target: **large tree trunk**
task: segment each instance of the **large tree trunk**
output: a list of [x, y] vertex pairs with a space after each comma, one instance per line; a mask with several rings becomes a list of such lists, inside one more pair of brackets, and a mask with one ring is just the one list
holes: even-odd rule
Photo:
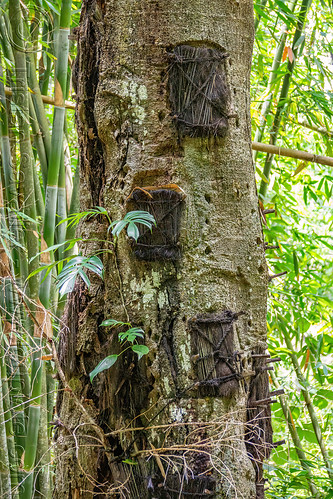
[[[105, 206], [113, 220], [121, 219], [128, 210], [149, 210], [157, 216], [157, 230], [141, 236], [136, 246], [123, 234], [119, 239], [115, 252], [105, 250], [103, 257], [106, 270], [104, 284], [95, 279], [89, 291], [80, 282], [70, 298], [66, 317], [68, 329], [62, 332], [59, 353], [62, 367], [75, 398], [67, 386], [58, 399], [56, 498], [74, 497], [180, 498], [185, 497], [263, 498], [262, 461], [271, 448], [270, 403], [256, 401], [269, 398], [267, 367], [265, 363], [267, 271], [250, 143], [249, 79], [253, 37], [252, 0], [96, 0], [83, 2], [78, 39], [77, 116], [80, 150], [82, 211], [95, 205]], [[88, 375], [103, 357], [121, 351], [116, 331], [99, 326], [108, 317], [143, 327], [149, 354], [139, 361], [132, 353], [124, 354], [111, 369], [100, 374], [90, 383]], [[91, 241], [83, 250], [90, 254], [102, 248], [111, 250], [106, 221], [90, 219], [81, 226], [81, 235]], [[90, 423], [93, 417], [104, 433]]]

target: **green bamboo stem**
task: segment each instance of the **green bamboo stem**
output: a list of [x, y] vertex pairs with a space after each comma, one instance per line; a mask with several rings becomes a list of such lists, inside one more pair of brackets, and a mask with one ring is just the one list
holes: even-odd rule
[[[17, 347], [17, 336], [15, 330], [16, 321], [15, 312], [19, 308], [15, 302], [15, 293], [13, 292], [12, 281], [9, 277], [4, 275], [1, 280], [0, 298], [1, 302], [0, 333], [0, 361], [1, 375], [3, 390], [2, 394], [3, 398], [4, 409], [6, 413], [6, 430], [8, 434], [8, 440], [7, 444], [10, 452], [9, 457], [15, 459], [11, 464], [13, 475], [13, 483], [17, 483], [17, 472], [16, 445], [20, 454], [22, 454], [25, 441], [25, 415], [23, 402], [25, 397], [24, 384], [21, 377], [19, 353]], [[4, 211], [2, 195], [2, 186], [0, 183], [0, 222], [2, 230], [7, 229]], [[5, 339], [2, 328], [2, 319], [7, 326], [7, 333], [10, 339], [6, 351], [4, 348], [4, 343]], [[15, 437], [13, 431], [13, 420], [15, 425]], [[15, 407], [15, 411], [11, 412], [11, 407]], [[10, 261], [7, 265], [9, 273]], [[9, 389], [8, 378], [10, 382], [10, 387]], [[6, 265], [5, 261], [1, 262]]]
[[[257, 30], [261, 19], [261, 15], [257, 13], [254, 24], [255, 30], [256, 32]], [[261, 0], [260, 5], [261, 10], [263, 10], [265, 7], [268, 1], [269, 0]]]
[[33, 170], [34, 184], [35, 197], [36, 207], [36, 213], [38, 218], [42, 221], [44, 220], [45, 211], [45, 207], [43, 195], [39, 178], [36, 168]]
[[309, 414], [314, 431], [326, 468], [327, 473], [330, 479], [333, 480], [333, 472], [332, 463], [330, 460], [329, 456], [322, 434], [321, 428], [313, 405], [311, 400], [311, 396], [309, 392], [306, 387], [307, 385], [307, 381], [303, 375], [300, 367], [298, 361], [296, 354], [294, 352], [294, 348], [290, 338], [288, 334], [283, 331], [283, 334], [287, 348], [291, 351], [289, 354], [293, 364], [298, 381], [301, 387], [301, 391]]
[[[14, 59], [12, 48], [8, 34], [7, 28], [8, 24], [6, 24], [5, 19], [5, 15], [1, 15], [0, 18], [0, 33], [1, 45], [3, 53], [7, 60], [12, 61], [13, 63]], [[1, 14], [5, 14], [4, 12]]]
[[46, 53], [45, 44], [50, 44], [50, 38], [52, 35], [52, 28], [51, 21], [44, 21], [43, 26], [42, 36], [42, 40], [43, 44], [42, 49], [41, 59], [39, 75], [39, 81], [40, 89], [43, 96], [48, 94], [49, 83], [51, 72], [52, 63], [50, 57]]
[[50, 423], [53, 419], [54, 415], [55, 397], [56, 387], [57, 383], [54, 377], [56, 373], [52, 367], [50, 362], [46, 362], [45, 368], [46, 374], [47, 401], [47, 421], [48, 435], [51, 439], [52, 428]]
[[[73, 182], [73, 186], [69, 211], [68, 215], [79, 212], [80, 206], [80, 173], [79, 164], [78, 162], [75, 172]], [[76, 227], [72, 225], [66, 225], [66, 231], [65, 240], [69, 241], [75, 238], [76, 232]], [[58, 306], [56, 316], [61, 319], [63, 313], [66, 302], [66, 298], [64, 297], [61, 299], [59, 299]], [[64, 246], [63, 258], [67, 258], [73, 255], [75, 250], [74, 246], [67, 250]]]
[[[288, 34], [289, 27], [285, 24], [282, 28], [282, 34], [278, 43], [275, 53], [270, 73], [269, 79], [267, 85], [266, 93], [267, 97], [263, 103], [260, 114], [260, 121], [255, 133], [254, 142], [261, 142], [265, 129], [267, 122], [267, 117], [271, 109], [273, 98], [273, 90], [280, 86], [280, 80], [276, 81], [276, 72], [280, 66]], [[294, 0], [290, 8], [293, 13], [299, 0]], [[256, 162], [258, 151], [255, 151], [253, 156], [254, 158], [254, 162]]]
[[[71, 0], [63, 0], [61, 8], [60, 24], [56, 50], [57, 58], [55, 72], [55, 106], [54, 111], [50, 159], [49, 164], [46, 194], [44, 231], [43, 236], [48, 247], [54, 245], [55, 235], [56, 217], [58, 193], [59, 174], [61, 162], [61, 152], [63, 148], [63, 135], [65, 116], [65, 100], [67, 76], [69, 37], [70, 30]], [[41, 296], [42, 303], [48, 308], [50, 300], [50, 291], [51, 281], [49, 278], [49, 284], [44, 286], [43, 293]]]
[[[22, 306], [18, 301], [17, 293], [13, 287], [12, 277], [7, 276], [3, 276], [1, 280], [0, 299], [3, 319], [9, 324], [11, 323], [15, 325], [16, 323], [24, 325], [24, 311]], [[16, 338], [21, 384], [21, 390], [24, 400], [27, 401], [30, 394], [30, 384], [27, 367], [20, 338], [17, 334]], [[2, 192], [2, 187], [0, 183], [0, 223], [3, 230], [7, 229], [4, 206], [3, 205]], [[12, 276], [15, 275], [13, 265], [13, 258], [8, 259], [8, 267], [7, 272], [11, 272]], [[25, 411], [26, 417], [27, 415], [27, 411]]]
[[[302, 34], [307, 14], [311, 6], [312, 0], [303, 0], [298, 16], [297, 26], [293, 40], [292, 48], [293, 54], [293, 61], [288, 60], [287, 72], [284, 78], [276, 111], [271, 131], [270, 140], [270, 145], [275, 145], [277, 141], [282, 117], [286, 106], [291, 80], [297, 59], [298, 51], [297, 43]], [[273, 155], [268, 154], [265, 163], [263, 171], [263, 178], [260, 185], [259, 194], [261, 198], [264, 198], [266, 194], [269, 182], [269, 178], [273, 159]]]
[[[1, 104], [0, 109], [0, 126], [1, 144], [2, 162], [6, 199], [9, 210], [8, 213], [9, 229], [12, 233], [15, 239], [23, 246], [24, 242], [17, 217], [18, 201], [16, 186], [15, 174], [13, 170], [9, 133], [8, 122], [6, 110], [6, 100], [3, 79], [3, 70], [0, 56], [0, 100]], [[28, 268], [25, 252], [16, 245], [12, 245], [12, 258], [14, 274], [16, 278], [26, 278], [28, 273]]]
[[[21, 384], [22, 393], [23, 399], [25, 403], [24, 407], [25, 417], [26, 426], [27, 426], [29, 406], [27, 402], [29, 400], [31, 388], [30, 387], [30, 379], [28, 370], [27, 361], [28, 356], [27, 349], [23, 345], [20, 336], [17, 336], [17, 349], [19, 364]], [[21, 326], [26, 322], [26, 317], [21, 317]]]
[[[79, 212], [80, 208], [80, 172], [79, 161], [78, 161], [73, 180], [73, 186], [69, 211], [69, 215]], [[73, 225], [67, 225], [66, 230], [66, 240], [71, 240], [75, 238], [76, 232], [76, 227]], [[69, 250], [65, 250], [64, 257], [66, 258], [70, 256], [74, 253], [74, 247]]]
[[0, 377], [0, 447], [1, 451], [0, 468], [0, 479], [1, 485], [2, 495], [9, 499], [13, 498], [12, 497], [12, 489], [10, 467], [9, 453], [9, 449], [7, 445], [7, 438], [5, 420], [4, 415], [3, 394], [3, 390], [2, 381]]
[[38, 435], [40, 424], [41, 405], [42, 401], [41, 396], [42, 391], [43, 363], [41, 359], [43, 343], [41, 338], [39, 338], [39, 348], [35, 349], [35, 346], [38, 341], [38, 334], [36, 334], [31, 346], [36, 350], [32, 353], [31, 370], [31, 401], [29, 407], [29, 411], [26, 442], [23, 467], [24, 486], [20, 496], [23, 499], [31, 499], [32, 495], [34, 479], [34, 475], [33, 471], [35, 466], [38, 440]]
[[12, 413], [11, 408], [8, 381], [5, 360], [4, 337], [1, 331], [0, 344], [0, 365], [1, 375], [2, 391], [3, 413], [6, 430], [6, 436], [9, 460], [10, 468], [11, 480], [12, 494], [13, 498], [18, 497], [18, 477], [17, 473], [18, 469], [18, 463], [15, 445], [15, 439], [14, 434]]
[[[286, 395], [280, 395], [279, 398], [280, 403], [284, 416], [285, 420], [288, 425], [288, 429], [290, 434], [299, 460], [302, 467], [307, 473], [305, 477], [308, 483], [309, 489], [313, 497], [320, 499], [319, 498], [319, 494], [317, 489], [313, 481], [313, 475], [311, 469], [307, 463], [307, 457], [304, 451], [299, 437], [292, 418], [290, 408], [287, 399]], [[274, 385], [278, 390], [279, 386], [275, 373], [272, 371], [270, 375]]]
[[[25, 42], [19, 34], [23, 32], [23, 24], [20, 6], [20, 0], [12, 0], [9, 4], [9, 15], [13, 34], [16, 84], [17, 88], [14, 97], [20, 91], [20, 98], [19, 103], [21, 112], [18, 117], [20, 136], [20, 170], [23, 174], [24, 210], [31, 220], [36, 220], [36, 212], [33, 167], [33, 157], [30, 139], [29, 114], [29, 106], [28, 87], [25, 52], [26, 53]], [[40, 400], [43, 365], [41, 359], [42, 343], [39, 329], [34, 325], [34, 338], [32, 342], [32, 347], [39, 341], [39, 349], [33, 351], [31, 365], [31, 403], [29, 407], [29, 413], [23, 466], [24, 484], [21, 497], [25, 499], [31, 499], [33, 487], [33, 469], [35, 462], [40, 414]], [[37, 225], [32, 221], [26, 221], [26, 245], [28, 253], [28, 263], [29, 273], [38, 269], [38, 240], [36, 236]], [[39, 279], [37, 273], [28, 280], [29, 308], [34, 312], [38, 297]], [[29, 320], [30, 330], [33, 326], [31, 319]], [[28, 55], [31, 67], [32, 62]]]
[[47, 400], [47, 392], [46, 369], [43, 369], [41, 393], [42, 391], [41, 402], [41, 409], [37, 448], [36, 461], [37, 466], [35, 472], [36, 493], [37, 497], [48, 498], [50, 495], [51, 490], [50, 477], [50, 467], [51, 459], [49, 442], [48, 425]]
[[[32, 98], [43, 141], [47, 158], [49, 160], [51, 152], [51, 139], [48, 120], [47, 119], [40, 89], [36, 74], [36, 69], [34, 57], [34, 54], [30, 49], [27, 53], [27, 59], [28, 69], [27, 73], [28, 81], [29, 86], [32, 91]], [[28, 35], [27, 31], [26, 33], [27, 37]]]
[[[24, 41], [19, 34], [23, 32], [23, 24], [22, 20], [19, 0], [12, 0], [9, 5], [10, 20], [12, 24], [12, 28], [14, 47], [15, 72], [16, 80], [16, 90], [14, 94], [15, 99], [21, 110], [18, 117], [20, 138], [20, 170], [23, 176], [24, 208], [24, 212], [29, 216], [31, 220], [36, 220], [36, 213], [34, 183], [33, 168], [33, 157], [30, 138], [30, 130], [28, 118], [29, 114], [29, 98], [27, 76], [25, 52], [26, 52]], [[36, 223], [30, 221], [26, 221], [26, 244], [28, 252], [28, 268], [30, 273], [38, 268], [38, 260], [36, 256], [38, 253], [38, 241], [36, 235], [37, 228]], [[38, 278], [32, 278], [29, 282], [30, 294], [31, 298], [37, 297], [36, 288], [38, 289]]]
[[[60, 166], [59, 174], [58, 187], [57, 213], [56, 239], [58, 244], [63, 243], [66, 237], [66, 223], [62, 222], [67, 218], [67, 204], [66, 181], [66, 175], [64, 155], [64, 151], [62, 150]], [[56, 257], [58, 261], [64, 258], [64, 248], [62, 245], [57, 251]]]
[[28, 56], [30, 60], [29, 69], [29, 86], [33, 92], [32, 97], [33, 103], [42, 136], [43, 141], [47, 160], [50, 156], [51, 152], [51, 139], [47, 117], [46, 117], [44, 105], [41, 94], [38, 81], [36, 77], [36, 71], [34, 66], [32, 66], [33, 60], [33, 55], [29, 54]]
[[34, 10], [34, 12], [30, 25], [30, 36], [32, 49], [34, 57], [34, 64], [36, 68], [37, 66], [37, 55], [38, 51], [39, 31], [40, 21], [41, 17], [40, 15], [41, 11], [40, 8], [39, 3], [37, 0], [37, 4]]
[[30, 121], [32, 130], [34, 137], [34, 141], [39, 159], [40, 163], [41, 171], [43, 182], [44, 189], [46, 188], [48, 163], [47, 156], [43, 139], [41, 134], [37, 117], [33, 103], [31, 95], [29, 95], [29, 105]]
[[25, 416], [24, 409], [22, 391], [22, 386], [20, 376], [19, 363], [16, 340], [15, 336], [12, 332], [7, 357], [7, 373], [10, 384], [10, 401], [11, 407], [15, 407], [15, 411], [13, 413], [13, 423], [15, 434], [15, 446], [18, 458], [20, 460], [25, 450], [26, 434]]

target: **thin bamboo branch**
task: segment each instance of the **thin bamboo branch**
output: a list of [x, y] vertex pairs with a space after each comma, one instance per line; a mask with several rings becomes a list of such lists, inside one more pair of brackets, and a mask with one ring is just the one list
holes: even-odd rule
[[[49, 105], [56, 106], [55, 100], [51, 97], [44, 95], [41, 96], [43, 103]], [[75, 110], [75, 104], [69, 101], [65, 101], [64, 104], [64, 106], [65, 108]], [[5, 88], [5, 92], [6, 96], [11, 96], [13, 95], [13, 91], [10, 88], [6, 87]]]
[[308, 129], [312, 131], [316, 132], [322, 135], [329, 137], [333, 137], [333, 132], [327, 129], [318, 127], [309, 123], [301, 121], [296, 121], [291, 119], [287, 120], [294, 124]]
[[304, 161], [316, 163], [329, 166], [333, 166], [333, 157], [322, 156], [311, 153], [304, 151], [290, 149], [277, 146], [269, 144], [260, 143], [256, 142], [252, 142], [252, 149], [258, 151], [270, 154], [271, 155], [276, 155], [298, 159]]

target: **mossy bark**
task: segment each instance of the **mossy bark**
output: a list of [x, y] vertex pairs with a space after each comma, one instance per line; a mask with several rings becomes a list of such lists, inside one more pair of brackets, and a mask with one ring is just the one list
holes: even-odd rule
[[[106, 433], [109, 446], [105, 447], [68, 391], [60, 392], [58, 403], [56, 498], [73, 497], [168, 497], [262, 497], [256, 486], [257, 477], [245, 443], [247, 411], [251, 383], [256, 374], [252, 353], [265, 352], [267, 272], [250, 143], [249, 78], [253, 38], [252, 0], [167, 0], [100, 0], [83, 2], [78, 42], [77, 109], [81, 175], [81, 208], [85, 210], [95, 205], [105, 206], [113, 220], [121, 219], [128, 209], [128, 199], [134, 188], [177, 184], [186, 194], [179, 228], [181, 255], [179, 260], [140, 261], [136, 259], [129, 241], [124, 235], [120, 237], [115, 252], [104, 252], [105, 283], [94, 280], [89, 290], [79, 283], [69, 300], [66, 313], [68, 329], [62, 331], [59, 354], [69, 384], [88, 412]], [[179, 44], [212, 48], [228, 54], [222, 66], [229, 90], [229, 127], [225, 138], [180, 136], [171, 113], [168, 91], [170, 51]], [[97, 376], [91, 385], [88, 375], [103, 357], [120, 351], [116, 332], [99, 326], [108, 317], [143, 327], [149, 354], [138, 361], [133, 355], [125, 355], [109, 370]], [[84, 250], [89, 254], [102, 248], [110, 249], [107, 232], [107, 223], [94, 219], [82, 224], [81, 235], [91, 241]], [[229, 371], [237, 374], [228, 390], [218, 388]], [[193, 342], [193, 323], [206, 325]], [[204, 366], [198, 375], [197, 361]], [[210, 391], [202, 386], [216, 387]], [[138, 464], [128, 464], [129, 458]]]

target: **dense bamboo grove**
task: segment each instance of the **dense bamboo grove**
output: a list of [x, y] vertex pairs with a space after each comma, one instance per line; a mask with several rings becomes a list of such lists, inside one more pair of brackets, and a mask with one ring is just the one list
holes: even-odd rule
[[[53, 472], [53, 433], [58, 421], [54, 406], [57, 387], [57, 373], [54, 352], [65, 302], [66, 289], [59, 297], [59, 287], [69, 282], [56, 278], [77, 249], [74, 225], [66, 219], [79, 210], [77, 151], [73, 126], [74, 112], [65, 108], [67, 100], [74, 102], [71, 80], [71, 68], [75, 54], [75, 27], [78, 22], [80, 2], [39, 0], [26, 2], [11, 0], [1, 2], [0, 33], [1, 162], [0, 217], [0, 301], [1, 311], [0, 334], [0, 497], [12, 498], [52, 497]], [[331, 288], [333, 247], [330, 232], [332, 224], [332, 176], [330, 167], [256, 152], [254, 156], [262, 204], [273, 213], [263, 216], [268, 260], [272, 276], [287, 271], [287, 276], [272, 279], [268, 320], [270, 352], [283, 360], [271, 372], [272, 391], [282, 386], [285, 392], [273, 406], [275, 440], [286, 439], [286, 444], [275, 451], [266, 466], [267, 498], [333, 497], [332, 404], [333, 299]], [[252, 80], [253, 140], [287, 148], [306, 150], [318, 155], [332, 156], [332, 38], [333, 16], [329, 0], [262, 0], [255, 3], [256, 28]], [[81, 260], [73, 260], [71, 268], [85, 280]], [[42, 96], [52, 97], [55, 106], [46, 105]]]
[[[38, 272], [40, 267], [62, 259], [62, 247], [42, 253], [48, 247], [62, 244], [66, 237], [66, 223], [59, 225], [60, 221], [66, 218], [71, 208], [78, 211], [76, 190], [79, 184], [72, 181], [75, 161], [71, 161], [65, 104], [65, 100], [70, 91], [69, 39], [72, 1], [63, 1], [61, 6], [36, 2], [25, 5], [16, 0], [2, 3], [1, 28], [1, 155], [2, 163], [1, 244], [1, 307], [2, 311], [1, 338], [1, 384], [2, 452], [1, 487], [2, 497], [50, 497], [52, 489], [52, 425], [56, 384], [54, 367], [50, 360], [50, 340], [57, 335], [63, 302], [58, 301], [55, 285], [55, 269], [45, 276]], [[50, 95], [53, 91], [55, 106], [51, 108], [43, 105], [42, 95]], [[5, 97], [5, 87], [12, 89], [12, 97]]]

